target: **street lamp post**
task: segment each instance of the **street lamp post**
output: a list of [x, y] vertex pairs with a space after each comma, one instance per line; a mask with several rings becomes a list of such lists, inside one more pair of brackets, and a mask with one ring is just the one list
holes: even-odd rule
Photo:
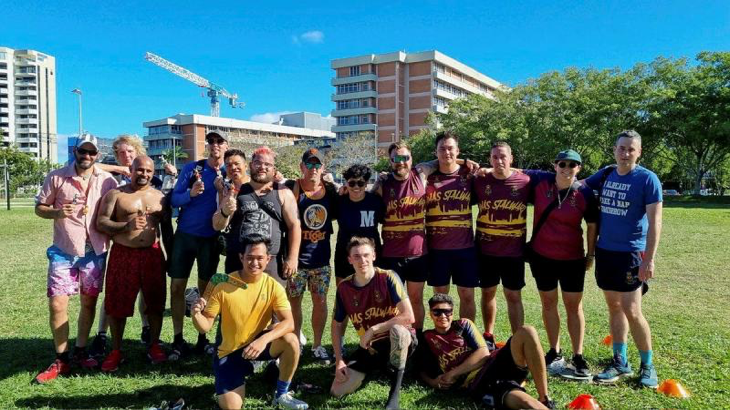
[[80, 139], [83, 132], [82, 115], [82, 92], [80, 89], [76, 88], [70, 91], [78, 96], [79, 112], [79, 131], [78, 136]]

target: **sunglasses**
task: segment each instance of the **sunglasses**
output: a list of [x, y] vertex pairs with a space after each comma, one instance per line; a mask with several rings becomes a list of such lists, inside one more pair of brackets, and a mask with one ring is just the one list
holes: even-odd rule
[[451, 316], [453, 313], [453, 309], [440, 309], [436, 308], [438, 309], [432, 309], [431, 311], [433, 315], [437, 317], [442, 316]]
[[579, 165], [577, 163], [573, 162], [566, 162], [562, 161], [558, 163], [559, 168], [565, 168], [566, 166], [573, 170], [575, 168]]
[[363, 180], [350, 180], [347, 182], [349, 187], [364, 187], [366, 184], [367, 183]]
[[411, 156], [409, 155], [394, 155], [393, 160], [392, 160], [394, 163], [405, 162], [409, 161], [411, 158]]
[[208, 142], [208, 144], [213, 145], [222, 145], [227, 142], [223, 139], [209, 139]]
[[77, 148], [77, 153], [80, 155], [84, 155], [95, 156], [99, 153], [98, 152], [97, 150], [89, 150], [82, 148]]
[[320, 163], [315, 163], [307, 162], [306, 164], [305, 162], [305, 167], [309, 170], [315, 169], [316, 170], [322, 168], [322, 164]]

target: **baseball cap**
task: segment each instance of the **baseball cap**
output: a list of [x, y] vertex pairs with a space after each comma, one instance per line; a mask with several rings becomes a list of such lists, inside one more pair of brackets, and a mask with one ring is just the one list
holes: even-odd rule
[[77, 138], [76, 147], [79, 147], [87, 143], [92, 144], [96, 150], [99, 150], [98, 139], [94, 135], [87, 133], [81, 135], [81, 136]]
[[324, 155], [318, 149], [314, 148], [308, 148], [304, 153], [302, 157], [302, 162], [304, 163], [308, 162], [311, 158], [315, 158], [322, 164], [324, 164]]
[[229, 142], [229, 138], [228, 134], [224, 131], [216, 130], [212, 130], [214, 131], [209, 131], [205, 136], [206, 143], [210, 138], [214, 137], [218, 137], [221, 138], [227, 142]]
[[554, 161], [555, 162], [557, 162], [563, 160], [567, 160], [576, 162], [579, 164], [583, 163], [580, 154], [574, 150], [570, 149], [567, 150], [565, 150], [558, 153]]

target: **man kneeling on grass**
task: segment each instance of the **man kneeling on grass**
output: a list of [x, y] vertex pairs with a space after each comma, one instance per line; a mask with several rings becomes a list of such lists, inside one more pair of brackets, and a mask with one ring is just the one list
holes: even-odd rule
[[[424, 382], [435, 389], [444, 390], [461, 387], [465, 389], [476, 399], [489, 407], [519, 409], [528, 408], [537, 409], [554, 408], [554, 404], [549, 398], [547, 392], [547, 376], [543, 351], [537, 333], [533, 327], [523, 326], [518, 329], [503, 347], [490, 353], [484, 338], [471, 320], [467, 319], [453, 320], [453, 300], [449, 295], [437, 293], [429, 301], [430, 315], [436, 329], [424, 331], [424, 341], [416, 353], [419, 375]], [[526, 393], [522, 385], [528, 374], [528, 370], [532, 375], [540, 400], [535, 399]]]
[[[400, 280], [393, 271], [387, 271], [374, 267], [375, 253], [375, 245], [373, 239], [354, 236], [347, 245], [348, 260], [353, 266], [356, 273], [341, 281], [337, 288], [335, 311], [332, 323], [332, 344], [336, 360], [336, 374], [330, 391], [333, 396], [340, 397], [353, 392], [359, 388], [367, 374], [379, 369], [387, 369], [391, 377], [390, 393], [385, 409], [399, 409], [399, 393], [407, 358], [413, 351], [417, 343], [414, 330], [410, 326], [414, 321], [414, 314], [409, 300]], [[341, 341], [346, 329], [348, 317], [361, 337], [358, 349], [345, 361], [342, 354]]]
[[[192, 309], [193, 324], [199, 332], [206, 333], [211, 329], [216, 316], [220, 314], [222, 340], [218, 347], [218, 353], [214, 360], [215, 387], [219, 406], [225, 409], [242, 408], [245, 393], [245, 378], [253, 372], [252, 360], [266, 360], [279, 359], [279, 377], [272, 406], [296, 409], [308, 409], [307, 404], [292, 397], [289, 387], [298, 363], [300, 350], [297, 336], [293, 334], [294, 324], [291, 309], [284, 288], [263, 271], [271, 257], [269, 253], [270, 239], [259, 238], [242, 238], [243, 253], [239, 254], [244, 268], [226, 275], [216, 274], [205, 293], [195, 304]], [[280, 320], [268, 328], [273, 314]]]

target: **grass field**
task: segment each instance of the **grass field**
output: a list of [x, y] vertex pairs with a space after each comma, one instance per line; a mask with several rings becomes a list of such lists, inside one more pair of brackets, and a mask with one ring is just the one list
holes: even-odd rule
[[[676, 378], [693, 394], [690, 399], [682, 400], [666, 397], [656, 392], [638, 388], [632, 379], [611, 387], [577, 383], [550, 378], [550, 394], [562, 409], [578, 394], [591, 393], [604, 409], [627, 408], [730, 408], [730, 320], [727, 307], [730, 285], [730, 205], [721, 201], [681, 200], [665, 204], [664, 229], [657, 262], [657, 275], [644, 301], [645, 313], [652, 327], [656, 364], [660, 379]], [[26, 206], [0, 212], [0, 281], [3, 290], [0, 294], [3, 318], [0, 322], [0, 408], [24, 407], [91, 408], [140, 408], [158, 405], [161, 401], [183, 397], [194, 409], [215, 407], [210, 358], [199, 358], [152, 367], [143, 360], [144, 350], [138, 340], [140, 325], [138, 317], [128, 320], [125, 349], [128, 360], [113, 376], [94, 372], [80, 372], [44, 386], [30, 385], [31, 378], [53, 360], [51, 333], [48, 326], [45, 249], [51, 244], [52, 222], [34, 216], [32, 208]], [[607, 316], [601, 292], [596, 288], [593, 274], [586, 278], [585, 307], [586, 322], [585, 354], [594, 372], [602, 368], [610, 358], [611, 350], [599, 342], [608, 334]], [[388, 390], [385, 378], [375, 378], [362, 390], [342, 400], [331, 399], [325, 394], [299, 395], [314, 408], [371, 408], [383, 406]], [[412, 381], [407, 381], [402, 397], [403, 408], [475, 408], [474, 404], [458, 394], [435, 393]], [[307, 354], [303, 359], [296, 376], [327, 390], [334, 370], [315, 364]], [[538, 294], [528, 270], [528, 285], [523, 292], [527, 324], [537, 326], [545, 347]], [[263, 407], [268, 405], [273, 386], [264, 385], [259, 377], [253, 377], [247, 387], [246, 407]], [[509, 329], [503, 300], [499, 300], [497, 339], [506, 339]], [[172, 332], [171, 320], [166, 316], [163, 328], [163, 340], [170, 341]], [[630, 342], [629, 356], [633, 366], [638, 367], [638, 352]], [[188, 340], [192, 340], [195, 333], [189, 319], [184, 330]], [[350, 328], [347, 341], [350, 349], [355, 347], [354, 331]], [[71, 304], [71, 317], [75, 318], [79, 309], [76, 297]], [[563, 323], [562, 346], [571, 346]], [[71, 334], [75, 335], [76, 319], [71, 320]], [[325, 343], [329, 349], [329, 326], [325, 333]], [[533, 383], [527, 383], [528, 392], [534, 393]], [[305, 331], [311, 337], [311, 330], [305, 322]]]

